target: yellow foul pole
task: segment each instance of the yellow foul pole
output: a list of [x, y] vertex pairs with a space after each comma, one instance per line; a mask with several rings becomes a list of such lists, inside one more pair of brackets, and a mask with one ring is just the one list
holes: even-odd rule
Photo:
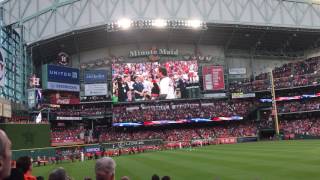
[[279, 126], [278, 115], [276, 101], [275, 89], [274, 84], [274, 82], [273, 73], [271, 69], [270, 76], [271, 86], [272, 102], [272, 109], [274, 117], [275, 123], [275, 129], [277, 137], [279, 137]]

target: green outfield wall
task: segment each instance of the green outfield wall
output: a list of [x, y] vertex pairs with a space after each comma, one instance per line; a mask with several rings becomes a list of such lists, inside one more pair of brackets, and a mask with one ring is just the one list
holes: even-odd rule
[[0, 124], [0, 128], [4, 130], [5, 131], [12, 142], [12, 148], [13, 150], [26, 149], [49, 147], [50, 145], [50, 126], [47, 124]]

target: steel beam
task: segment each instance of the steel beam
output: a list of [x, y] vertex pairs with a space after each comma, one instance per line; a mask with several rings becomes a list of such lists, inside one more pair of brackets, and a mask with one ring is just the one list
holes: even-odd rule
[[162, 18], [171, 20], [182, 19], [197, 19], [205, 21], [209, 24], [214, 24], [260, 26], [269, 26], [285, 28], [320, 30], [320, 4], [310, 3], [306, 1], [266, 0], [8, 0], [3, 3], [5, 25], [18, 24], [24, 26], [24, 41], [30, 43], [35, 42], [73, 31], [107, 24], [118, 20], [125, 17], [135, 20], [142, 20]]

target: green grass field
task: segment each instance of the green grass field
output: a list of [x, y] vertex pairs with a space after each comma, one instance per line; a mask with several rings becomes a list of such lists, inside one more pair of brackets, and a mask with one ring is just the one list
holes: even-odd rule
[[[116, 175], [117, 180], [122, 176], [127, 175], [133, 180], [149, 180], [151, 176], [155, 173], [161, 176], [168, 175], [174, 180], [226, 180], [230, 179], [243, 180], [289, 180], [300, 179], [307, 180], [311, 179], [320, 180], [320, 140], [306, 140], [304, 141], [293, 141], [263, 142], [247, 143], [228, 145], [218, 145], [208, 146], [191, 150], [187, 149], [169, 151], [153, 152], [135, 155], [128, 155], [115, 158], [117, 164]], [[41, 175], [47, 178], [50, 171], [57, 167], [61, 166], [65, 168], [70, 176], [77, 180], [81, 180], [85, 177], [90, 177], [94, 179], [94, 161], [77, 162], [75, 163], [67, 162], [58, 165], [53, 165], [38, 167], [34, 167], [33, 174], [37, 176]]]

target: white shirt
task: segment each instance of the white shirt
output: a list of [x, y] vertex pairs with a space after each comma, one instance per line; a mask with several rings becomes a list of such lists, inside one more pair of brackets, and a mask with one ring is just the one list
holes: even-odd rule
[[149, 93], [151, 93], [151, 90], [153, 86], [152, 82], [146, 80], [143, 82], [144, 90], [145, 91]]
[[160, 84], [160, 94], [167, 94], [166, 99], [174, 99], [175, 97], [174, 84], [172, 80], [168, 77], [163, 77], [165, 78], [161, 79]]
[[134, 89], [133, 86], [134, 82], [132, 81], [131, 81], [127, 83], [130, 90]]
[[84, 154], [85, 153], [81, 152], [81, 160], [83, 163], [84, 159]]

